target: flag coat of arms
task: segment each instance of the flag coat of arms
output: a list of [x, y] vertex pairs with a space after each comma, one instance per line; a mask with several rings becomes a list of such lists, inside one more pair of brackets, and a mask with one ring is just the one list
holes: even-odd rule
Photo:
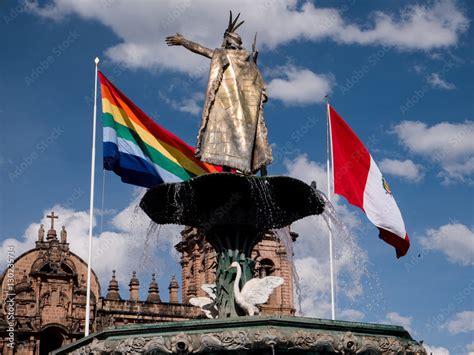
[[195, 149], [188, 145], [180, 139], [157, 124], [132, 102], [99, 71], [100, 84], [102, 96], [103, 122], [103, 134], [104, 168], [115, 172], [124, 182], [145, 187], [151, 187], [164, 182], [174, 182], [186, 180], [195, 176], [220, 171], [219, 167], [204, 163], [195, 157]]
[[409, 239], [402, 216], [388, 184], [369, 152], [352, 130], [334, 109], [328, 105], [333, 167], [334, 192], [345, 197], [348, 202], [360, 208], [366, 213], [367, 217], [379, 230], [379, 237], [396, 248], [397, 257], [405, 256], [409, 247]]

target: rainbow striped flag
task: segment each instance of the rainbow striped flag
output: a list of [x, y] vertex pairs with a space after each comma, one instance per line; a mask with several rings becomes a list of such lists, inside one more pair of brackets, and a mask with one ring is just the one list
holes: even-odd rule
[[124, 182], [145, 187], [151, 187], [166, 182], [173, 182], [186, 180], [195, 176], [208, 173], [219, 172], [220, 168], [200, 161], [195, 155], [195, 150], [180, 139], [158, 125], [133, 103], [100, 72], [99, 74], [102, 97], [103, 123], [103, 136], [104, 168], [115, 172]]

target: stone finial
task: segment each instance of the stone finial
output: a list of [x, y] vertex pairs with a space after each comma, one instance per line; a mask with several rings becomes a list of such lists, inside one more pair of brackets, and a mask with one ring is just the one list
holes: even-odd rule
[[179, 303], [178, 296], [178, 292], [179, 286], [177, 281], [175, 275], [173, 275], [169, 285], [169, 291], [170, 303]]
[[130, 290], [130, 300], [133, 301], [138, 301], [139, 299], [139, 281], [136, 275], [136, 272], [134, 271], [133, 270], [132, 277], [129, 284]]
[[58, 219], [59, 217], [54, 214], [54, 212], [51, 212], [51, 214], [46, 216], [46, 217], [51, 219], [51, 227], [48, 231], [47, 236], [47, 240], [49, 241], [57, 239], [57, 234], [55, 229], [54, 228], [54, 219]]
[[45, 232], [44, 226], [45, 225], [41, 224], [39, 229], [38, 232], [38, 241], [40, 242], [44, 242], [44, 238]]
[[156, 303], [160, 303], [161, 301], [160, 299], [158, 285], [155, 278], [156, 274], [154, 272], [152, 275], [152, 279], [150, 284], [147, 298], [147, 302]]
[[106, 296], [106, 299], [111, 300], [121, 300], [121, 297], [119, 293], [119, 287], [118, 282], [116, 279], [116, 274], [115, 276], [116, 271], [114, 269], [112, 272], [112, 277], [109, 283], [108, 290], [108, 292]]
[[67, 232], [65, 228], [65, 226], [62, 226], [61, 232], [60, 233], [60, 237], [61, 243], [67, 243]]

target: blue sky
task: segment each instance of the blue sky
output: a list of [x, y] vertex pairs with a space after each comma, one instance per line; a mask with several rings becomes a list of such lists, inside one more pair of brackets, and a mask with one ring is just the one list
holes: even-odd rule
[[[412, 243], [407, 256], [396, 261], [393, 249], [378, 239], [376, 230], [359, 210], [336, 198], [336, 206], [341, 218], [351, 229], [351, 244], [337, 240], [338, 318], [407, 325], [415, 338], [424, 340], [437, 354], [474, 352], [473, 265], [474, 248], [473, 197], [474, 165], [473, 78], [473, 3], [466, 1], [394, 1], [368, 2], [316, 1], [204, 2], [196, 5], [188, 0], [128, 3], [113, 0], [72, 2], [57, 0], [20, 3], [5, 1], [0, 6], [0, 26], [3, 54], [0, 58], [0, 113], [3, 134], [1, 142], [1, 215], [2, 262], [6, 261], [6, 245], [15, 244], [18, 253], [33, 247], [39, 223], [45, 223], [44, 213], [54, 208], [68, 229], [72, 250], [84, 256], [87, 231], [94, 57], [101, 57], [100, 68], [110, 80], [161, 125], [193, 145], [199, 125], [209, 62], [181, 48], [164, 46], [164, 36], [178, 32], [211, 48], [219, 46], [230, 8], [246, 20], [240, 31], [247, 49], [257, 30], [260, 51], [259, 64], [267, 84], [270, 100], [264, 109], [275, 159], [268, 173], [296, 176], [325, 188], [325, 110], [322, 97], [328, 92], [333, 106], [366, 144], [388, 180], [402, 212]], [[172, 273], [177, 273], [176, 255], [170, 254], [180, 228], [166, 227], [148, 241], [148, 252], [143, 252], [149, 221], [135, 209], [141, 190], [121, 183], [119, 177], [106, 173], [104, 214], [95, 225], [95, 269], [104, 283], [108, 281], [112, 268], [117, 268], [123, 298], [133, 268], [137, 268], [142, 281], [142, 292], [146, 292], [151, 269], [157, 269], [163, 299]], [[326, 230], [316, 217], [300, 222], [293, 227], [302, 235], [295, 245], [295, 261], [302, 278], [303, 310], [307, 316], [329, 317]], [[96, 206], [100, 212], [102, 189], [101, 145], [98, 133]]]

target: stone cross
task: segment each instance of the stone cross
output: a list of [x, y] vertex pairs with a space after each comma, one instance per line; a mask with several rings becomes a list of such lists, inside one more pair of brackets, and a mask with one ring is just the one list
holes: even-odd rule
[[51, 215], [47, 215], [46, 217], [51, 219], [51, 230], [55, 229], [54, 228], [54, 219], [58, 219], [59, 217], [54, 215], [54, 212], [51, 212]]

